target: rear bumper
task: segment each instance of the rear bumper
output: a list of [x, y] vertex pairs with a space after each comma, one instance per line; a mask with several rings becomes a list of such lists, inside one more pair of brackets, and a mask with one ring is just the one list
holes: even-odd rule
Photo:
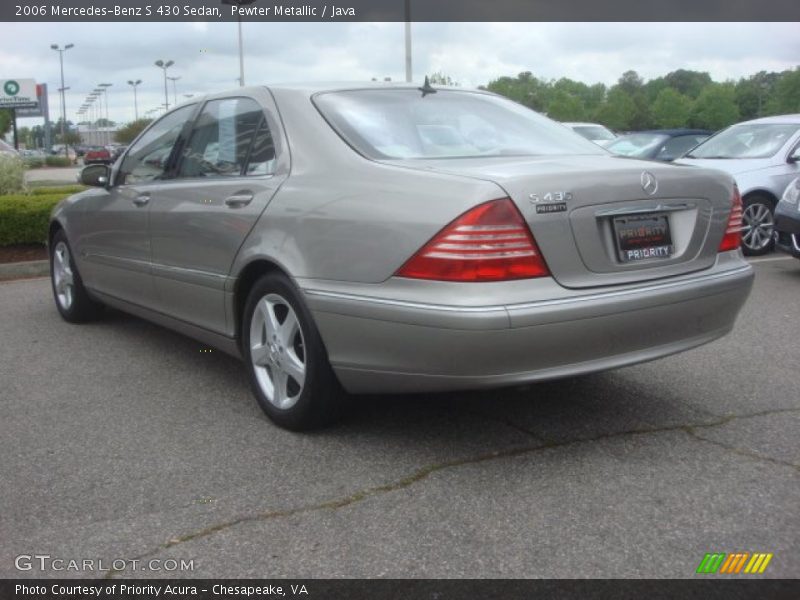
[[[323, 290], [319, 282], [300, 282], [328, 351], [331, 363], [345, 389], [354, 393], [420, 392], [493, 387], [578, 375], [648, 361], [713, 341], [729, 332], [752, 286], [753, 270], [735, 253], [721, 254], [713, 268], [697, 274], [629, 286], [576, 291], [565, 290], [550, 280], [508, 284], [495, 288], [498, 296], [519, 300], [519, 288], [526, 284], [537, 300], [480, 305], [427, 303], [343, 292], [340, 285]], [[435, 288], [435, 298], [442, 297], [441, 289]], [[372, 292], [378, 294], [383, 286], [379, 285]]]

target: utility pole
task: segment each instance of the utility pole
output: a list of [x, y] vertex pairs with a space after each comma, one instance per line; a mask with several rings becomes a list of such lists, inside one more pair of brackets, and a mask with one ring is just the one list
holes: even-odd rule
[[138, 79], [136, 81], [128, 80], [128, 84], [132, 86], [134, 95], [134, 100], [135, 120], [138, 120], [138, 113], [137, 90], [137, 86], [142, 83], [142, 80]]
[[165, 61], [161, 60], [157, 60], [154, 64], [158, 67], [162, 69], [164, 76], [164, 80], [165, 106], [168, 111], [169, 108], [168, 96], [167, 77], [167, 69], [175, 63], [171, 60]]
[[175, 77], [168, 77], [169, 80], [172, 81], [173, 85], [173, 104], [177, 106], [177, 96], [176, 85], [176, 81], [181, 79], [180, 75]]
[[66, 104], [65, 103], [65, 93], [64, 74], [63, 56], [65, 52], [74, 46], [74, 44], [67, 44], [61, 49], [58, 44], [51, 44], [51, 49], [55, 51], [59, 52], [61, 81], [61, 105], [62, 110], [61, 127], [61, 136], [65, 155], [68, 159], [68, 151], [65, 139]]
[[412, 82], [412, 59], [411, 36], [411, 0], [405, 0], [405, 72], [406, 82]]

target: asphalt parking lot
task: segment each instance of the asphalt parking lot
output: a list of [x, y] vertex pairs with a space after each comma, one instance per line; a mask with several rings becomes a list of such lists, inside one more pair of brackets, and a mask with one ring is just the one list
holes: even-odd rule
[[800, 261], [776, 256], [756, 262], [756, 285], [733, 334], [711, 345], [659, 361], [602, 374], [502, 391], [424, 396], [359, 398], [345, 423], [313, 435], [288, 433], [271, 425], [255, 405], [238, 362], [183, 337], [115, 311], [94, 325], [72, 326], [57, 317], [47, 279], [0, 283], [0, 541], [0, 577], [103, 576], [107, 573], [17, 571], [16, 555], [45, 554], [66, 559], [193, 559], [194, 571], [171, 573], [128, 569], [123, 576], [304, 577], [692, 577], [705, 552], [774, 552], [764, 577], [800, 576], [800, 302]]

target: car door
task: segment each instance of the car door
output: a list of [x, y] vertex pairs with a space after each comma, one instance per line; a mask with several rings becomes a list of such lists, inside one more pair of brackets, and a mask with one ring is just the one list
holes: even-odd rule
[[159, 311], [217, 333], [226, 332], [225, 304], [226, 282], [236, 255], [244, 240], [288, 173], [288, 157], [271, 96], [265, 88], [262, 93], [209, 99], [198, 114], [180, 157], [175, 179], [161, 191], [157, 202], [150, 203], [150, 228], [154, 281]]
[[155, 300], [150, 264], [151, 258], [149, 226], [149, 207], [152, 198], [157, 195], [169, 173], [170, 164], [177, 140], [196, 107], [188, 104], [167, 114], [146, 130], [129, 149], [121, 164], [117, 165], [111, 177], [112, 185], [87, 203], [80, 222], [80, 248], [84, 278], [88, 286], [100, 292], [143, 306], [151, 307]]

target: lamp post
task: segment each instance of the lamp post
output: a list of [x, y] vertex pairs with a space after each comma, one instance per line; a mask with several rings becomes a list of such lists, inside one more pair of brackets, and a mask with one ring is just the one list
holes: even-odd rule
[[138, 120], [138, 113], [137, 90], [137, 86], [142, 83], [142, 80], [138, 79], [136, 81], [128, 80], [128, 84], [132, 86], [133, 90], [134, 100], [135, 120]]
[[173, 105], [177, 105], [176, 81], [181, 79], [180, 75], [175, 77], [168, 77], [169, 80], [172, 81], [173, 87], [173, 101], [174, 99]]
[[411, 0], [405, 0], [405, 72], [406, 82], [411, 82], [412, 80], [411, 28]]
[[175, 63], [171, 60], [165, 61], [161, 60], [157, 60], [154, 64], [163, 70], [164, 78], [165, 105], [167, 110], [169, 109], [168, 97], [167, 80], [167, 69]]
[[111, 134], [109, 130], [110, 124], [109, 112], [108, 99], [108, 88], [113, 85], [110, 83], [101, 83], [97, 85], [104, 92], [105, 106], [106, 135], [105, 137], [106, 141], [106, 145], [110, 144], [111, 140]]
[[67, 44], [61, 49], [58, 44], [51, 44], [51, 49], [55, 51], [59, 52], [61, 81], [61, 105], [62, 110], [61, 131], [62, 143], [64, 143], [64, 148], [65, 156], [69, 157], [67, 147], [65, 140], [65, 130], [66, 112], [65, 93], [64, 75], [63, 56], [66, 51], [74, 47], [74, 44]]

